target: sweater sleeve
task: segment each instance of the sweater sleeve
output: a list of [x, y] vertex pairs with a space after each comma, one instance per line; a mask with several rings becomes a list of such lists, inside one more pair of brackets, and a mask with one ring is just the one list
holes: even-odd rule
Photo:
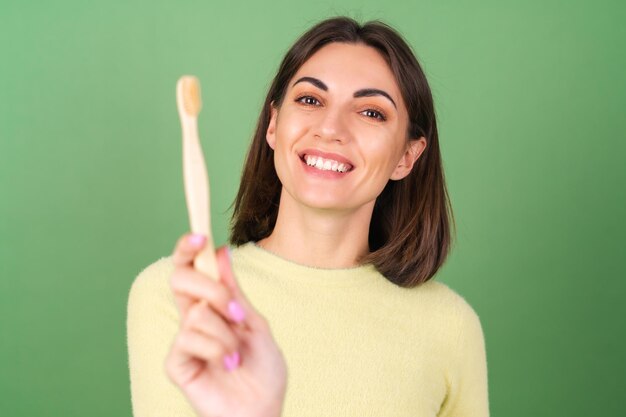
[[127, 310], [127, 340], [130, 382], [131, 400], [134, 417], [147, 417], [172, 416], [189, 417], [196, 416], [193, 409], [177, 386], [168, 377], [165, 370], [165, 360], [179, 327], [179, 315], [169, 285], [169, 278], [173, 270], [173, 265], [169, 258], [163, 258], [144, 269], [137, 277], [130, 288]]
[[469, 304], [463, 300], [459, 309], [460, 323], [459, 336], [455, 355], [451, 363], [448, 375], [448, 394], [437, 417], [489, 417], [488, 386], [486, 351], [483, 330], [478, 316]]

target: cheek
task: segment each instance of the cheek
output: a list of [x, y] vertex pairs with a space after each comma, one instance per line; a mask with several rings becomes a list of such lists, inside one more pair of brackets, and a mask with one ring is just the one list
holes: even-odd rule
[[293, 143], [304, 135], [308, 130], [311, 123], [311, 118], [304, 115], [291, 112], [287, 110], [281, 116], [277, 125], [276, 136], [277, 134], [277, 141], [281, 141], [284, 143]]
[[305, 137], [308, 128], [306, 122], [302, 116], [291, 114], [285, 110], [280, 116], [277, 123], [275, 135], [276, 141], [276, 145], [274, 151], [274, 164], [281, 183], [288, 179], [286, 175], [290, 168], [288, 167], [300, 162], [295, 155], [295, 150], [303, 137]]
[[402, 145], [399, 139], [386, 134], [372, 136], [367, 140], [361, 142], [361, 148], [369, 161], [370, 168], [375, 171], [374, 175], [382, 175], [389, 177], [395, 168], [400, 158]]

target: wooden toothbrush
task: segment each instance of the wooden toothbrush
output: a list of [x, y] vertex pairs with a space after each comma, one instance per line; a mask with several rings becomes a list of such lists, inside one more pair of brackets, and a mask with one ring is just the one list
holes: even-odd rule
[[185, 194], [191, 229], [192, 233], [203, 234], [206, 238], [206, 243], [203, 249], [194, 260], [194, 267], [203, 273], [217, 280], [219, 276], [210, 220], [210, 205], [209, 184], [207, 170], [198, 134], [197, 117], [201, 109], [200, 83], [195, 76], [182, 76], [177, 83], [177, 104], [182, 130], [183, 152], [183, 173]]

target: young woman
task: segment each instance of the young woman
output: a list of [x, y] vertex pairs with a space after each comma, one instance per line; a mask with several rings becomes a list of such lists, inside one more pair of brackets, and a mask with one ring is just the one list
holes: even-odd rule
[[304, 34], [288, 51], [269, 90], [247, 158], [235, 207], [230, 241], [234, 249], [218, 249], [219, 281], [211, 280], [193, 268], [193, 259], [203, 246], [204, 236], [186, 235], [180, 239], [172, 255], [149, 266], [135, 279], [128, 301], [128, 339], [132, 402], [135, 416], [275, 417], [334, 416], [488, 416], [487, 371], [484, 338], [479, 318], [467, 301], [443, 284], [431, 279], [445, 260], [449, 250], [451, 212], [444, 181], [433, 102], [425, 75], [409, 47], [393, 29], [377, 21], [361, 25], [349, 18], [338, 17], [321, 22]]

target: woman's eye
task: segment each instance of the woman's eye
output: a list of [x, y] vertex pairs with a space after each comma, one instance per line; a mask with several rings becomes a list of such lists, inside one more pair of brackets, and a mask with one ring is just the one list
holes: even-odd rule
[[370, 118], [374, 118], [380, 120], [380, 121], [384, 121], [387, 119], [386, 118], [384, 114], [376, 110], [370, 109], [364, 111], [361, 113]]
[[[386, 121], [387, 119], [385, 115], [381, 112], [377, 110], [372, 109], [368, 109], [361, 112], [361, 114], [365, 115], [366, 117], [375, 119], [379, 121]], [[302, 96], [294, 100], [307, 106], [320, 106], [321, 104], [319, 100], [312, 96]]]
[[315, 106], [320, 104], [318, 100], [315, 98], [311, 96], [303, 96], [296, 99], [296, 101], [301, 103], [307, 105]]

